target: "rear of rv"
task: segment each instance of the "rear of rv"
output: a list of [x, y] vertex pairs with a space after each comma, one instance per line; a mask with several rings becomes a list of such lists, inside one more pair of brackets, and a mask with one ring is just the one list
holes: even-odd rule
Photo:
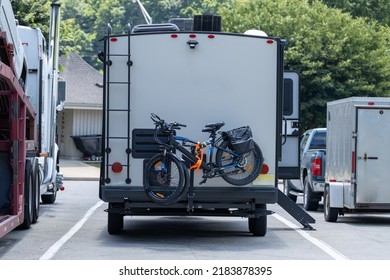
[[[283, 46], [279, 38], [274, 38], [217, 32], [189, 32], [169, 31], [155, 32], [151, 31], [106, 36], [104, 54], [104, 83], [103, 158], [101, 167], [100, 198], [109, 204], [109, 229], [110, 227], [110, 213], [116, 214], [116, 221], [123, 227], [122, 215], [155, 215], [178, 214], [256, 217], [269, 214], [264, 205], [277, 202], [278, 160], [281, 154], [281, 110], [283, 87]], [[233, 186], [218, 178], [209, 179], [206, 184], [200, 185], [201, 172], [194, 172], [193, 183], [194, 196], [189, 210], [187, 197], [172, 206], [162, 206], [154, 203], [146, 196], [143, 185], [144, 167], [148, 160], [159, 151], [159, 146], [153, 139], [154, 126], [150, 118], [150, 113], [155, 113], [168, 121], [175, 121], [188, 125], [183, 129], [178, 131], [178, 135], [198, 141], [206, 141], [209, 135], [201, 132], [207, 123], [222, 121], [226, 123], [222, 130], [228, 130], [248, 124], [252, 129], [254, 140], [260, 145], [264, 158], [263, 171], [254, 182], [245, 186]]]

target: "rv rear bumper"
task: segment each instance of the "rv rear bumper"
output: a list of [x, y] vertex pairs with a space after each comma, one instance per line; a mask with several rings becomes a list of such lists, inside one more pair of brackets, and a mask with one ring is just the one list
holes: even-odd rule
[[[278, 194], [278, 189], [273, 186], [252, 186], [250, 187], [194, 187], [194, 203], [208, 203], [224, 205], [231, 205], [248, 203], [263, 204], [272, 204], [277, 202]], [[128, 202], [133, 203], [136, 205], [142, 206], [142, 202], [146, 205], [152, 203], [145, 193], [143, 187], [101, 186], [100, 198], [105, 202], [114, 203], [121, 203]]]

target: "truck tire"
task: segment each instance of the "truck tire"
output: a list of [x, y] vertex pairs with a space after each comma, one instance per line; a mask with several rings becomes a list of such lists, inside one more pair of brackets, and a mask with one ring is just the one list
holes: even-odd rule
[[306, 176], [304, 183], [303, 203], [303, 206], [305, 210], [310, 211], [316, 211], [318, 210], [319, 202], [318, 196], [312, 192], [312, 190], [307, 178]]
[[297, 196], [292, 194], [290, 194], [291, 188], [292, 190], [291, 183], [290, 181], [285, 179], [284, 181], [283, 179], [283, 190], [284, 194], [292, 200], [292, 201], [297, 202]]
[[340, 209], [336, 208], [330, 207], [330, 199], [329, 186], [326, 186], [324, 192], [324, 217], [327, 222], [336, 222], [338, 218], [339, 210]]
[[34, 160], [33, 169], [33, 208], [32, 219], [32, 223], [36, 223], [38, 219], [39, 215], [40, 205], [40, 178], [38, 162], [37, 160]]
[[47, 194], [41, 195], [42, 202], [45, 204], [53, 204], [56, 200], [57, 191], [57, 187], [55, 186], [53, 186], [53, 187], [49, 194]]
[[20, 228], [25, 229], [29, 229], [31, 226], [33, 218], [33, 206], [34, 202], [33, 195], [33, 175], [32, 164], [30, 160], [26, 160], [25, 171], [24, 193], [24, 215], [23, 222], [20, 226]]
[[[267, 231], [267, 215], [263, 215], [265, 216], [261, 216], [254, 218], [248, 218], [248, 222], [249, 230], [254, 236], [265, 236]], [[266, 204], [258, 204], [260, 205], [256, 205], [256, 209], [262, 209], [266, 210]]]
[[[124, 224], [124, 217], [122, 214], [118, 213], [108, 212], [108, 220], [107, 227], [108, 233], [112, 235], [119, 234], [122, 232]], [[109, 210], [115, 208], [115, 205], [111, 203], [109, 203]]]

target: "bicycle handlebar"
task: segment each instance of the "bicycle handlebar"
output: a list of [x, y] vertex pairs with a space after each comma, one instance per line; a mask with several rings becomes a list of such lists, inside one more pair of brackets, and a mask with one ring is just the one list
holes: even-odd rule
[[185, 127], [188, 125], [182, 124], [177, 122], [167, 123], [157, 115], [153, 113], [151, 113], [151, 118], [154, 123], [155, 123], [156, 127], [161, 127], [161, 129], [163, 132], [167, 132], [173, 130], [173, 129], [177, 130], [182, 129], [179, 127]]

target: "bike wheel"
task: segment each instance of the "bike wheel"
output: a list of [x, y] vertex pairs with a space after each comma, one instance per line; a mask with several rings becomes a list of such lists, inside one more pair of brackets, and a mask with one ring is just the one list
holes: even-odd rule
[[148, 197], [153, 201], [160, 204], [167, 205], [175, 203], [182, 198], [188, 183], [186, 179], [184, 167], [181, 161], [174, 156], [169, 154], [166, 155], [158, 154], [150, 159], [145, 168], [144, 189]]
[[[255, 143], [253, 150], [249, 152], [242, 155], [236, 156], [219, 148], [216, 154], [216, 161], [217, 167], [222, 168], [221, 175], [224, 180], [230, 184], [239, 186], [246, 185], [254, 181], [260, 173], [264, 159], [260, 147]], [[220, 146], [222, 148], [230, 151], [228, 141], [223, 141]]]

